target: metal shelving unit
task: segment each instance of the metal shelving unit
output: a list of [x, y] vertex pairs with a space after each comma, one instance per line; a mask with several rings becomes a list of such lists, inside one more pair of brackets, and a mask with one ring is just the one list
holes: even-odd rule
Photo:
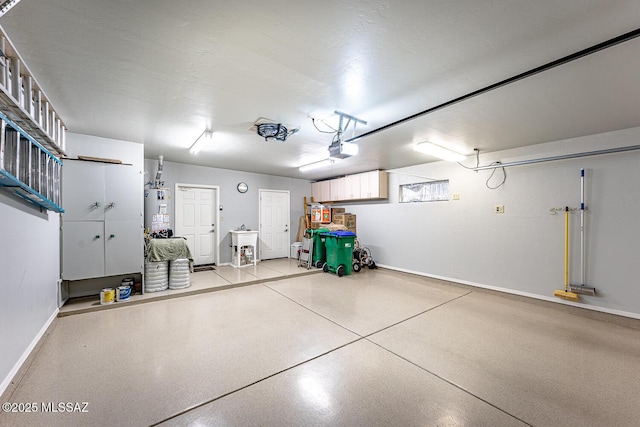
[[40, 144], [12, 121], [7, 118], [4, 114], [0, 113], [0, 186], [14, 193], [20, 197], [42, 208], [61, 213], [65, 212], [60, 205], [61, 198], [60, 187], [62, 162], [54, 156]]
[[0, 110], [11, 120], [56, 156], [63, 156], [66, 142], [66, 127], [54, 109], [50, 101], [1, 27], [0, 28], [0, 48], [3, 54], [0, 58]]
[[60, 187], [62, 162], [58, 159], [65, 154], [64, 149], [66, 142], [66, 127], [2, 28], [0, 26], [0, 187], [12, 192], [24, 199], [42, 208], [62, 213]]

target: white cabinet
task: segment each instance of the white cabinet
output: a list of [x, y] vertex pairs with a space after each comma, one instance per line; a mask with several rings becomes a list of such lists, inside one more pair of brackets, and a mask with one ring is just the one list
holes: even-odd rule
[[347, 200], [362, 199], [361, 190], [361, 174], [357, 174], [353, 175], [348, 175], [343, 178], [344, 182], [344, 197], [340, 200]]
[[335, 201], [344, 200], [346, 196], [345, 177], [333, 179], [329, 181], [330, 192], [330, 196], [329, 201]]
[[62, 191], [62, 201], [66, 211], [63, 215], [62, 274], [64, 280], [75, 280], [117, 275], [143, 272], [143, 199], [142, 176], [139, 168], [129, 165], [111, 164], [73, 160], [66, 160], [63, 170]]
[[360, 174], [360, 194], [362, 199], [375, 198], [388, 198], [388, 173], [385, 171], [381, 171], [377, 170]]
[[72, 280], [99, 277], [104, 276], [104, 223], [101, 221], [63, 221], [63, 227], [62, 248], [63, 266], [62, 271], [63, 279], [68, 280]]
[[327, 180], [328, 181], [321, 181], [312, 183], [312, 196], [315, 202], [320, 202], [331, 201], [331, 181]]
[[356, 200], [377, 199], [383, 199], [388, 198], [388, 173], [385, 171], [376, 170], [371, 172], [349, 175], [344, 177], [312, 183], [312, 194], [314, 201], [319, 202]]
[[62, 200], [65, 211], [63, 218], [64, 222], [71, 221], [77, 221], [104, 220], [104, 191], [105, 185], [104, 166], [98, 163], [81, 161], [65, 160], [63, 169], [62, 192]]

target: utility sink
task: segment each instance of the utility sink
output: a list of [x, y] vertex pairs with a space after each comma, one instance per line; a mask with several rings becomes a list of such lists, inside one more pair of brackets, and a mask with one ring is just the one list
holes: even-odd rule
[[256, 246], [257, 237], [258, 235], [258, 231], [248, 230], [231, 230], [230, 232], [232, 236], [232, 244], [235, 246]]
[[[256, 254], [258, 231], [250, 230], [230, 230], [232, 238], [232, 265], [235, 267], [240, 267], [242, 255], [245, 253], [251, 253], [252, 265], [256, 265], [257, 260]], [[251, 247], [250, 251], [246, 251], [245, 247]]]

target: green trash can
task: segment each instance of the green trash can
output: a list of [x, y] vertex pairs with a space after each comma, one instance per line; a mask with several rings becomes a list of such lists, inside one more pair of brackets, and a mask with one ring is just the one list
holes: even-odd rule
[[326, 256], [327, 260], [323, 267], [324, 272], [330, 271], [337, 274], [340, 278], [344, 275], [350, 275], [352, 271], [353, 255], [354, 243], [356, 235], [350, 231], [335, 231], [320, 234], [325, 237]]
[[326, 261], [325, 237], [320, 234], [330, 232], [330, 230], [326, 228], [319, 228], [317, 229], [307, 229], [306, 232], [313, 240], [313, 244], [312, 265], [318, 268], [322, 267]]

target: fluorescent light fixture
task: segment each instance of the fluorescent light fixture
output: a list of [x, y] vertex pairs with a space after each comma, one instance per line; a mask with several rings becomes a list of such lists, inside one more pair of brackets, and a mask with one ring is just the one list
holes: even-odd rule
[[422, 142], [414, 145], [414, 150], [443, 160], [455, 162], [459, 162], [465, 159], [466, 156], [429, 142]]
[[189, 150], [191, 154], [197, 154], [207, 142], [212, 140], [212, 136], [213, 134], [211, 131], [205, 130], [192, 145]]
[[329, 158], [323, 160], [308, 164], [300, 166], [299, 169], [300, 172], [305, 172], [325, 167], [332, 165], [336, 162], [335, 161], [334, 159]]

